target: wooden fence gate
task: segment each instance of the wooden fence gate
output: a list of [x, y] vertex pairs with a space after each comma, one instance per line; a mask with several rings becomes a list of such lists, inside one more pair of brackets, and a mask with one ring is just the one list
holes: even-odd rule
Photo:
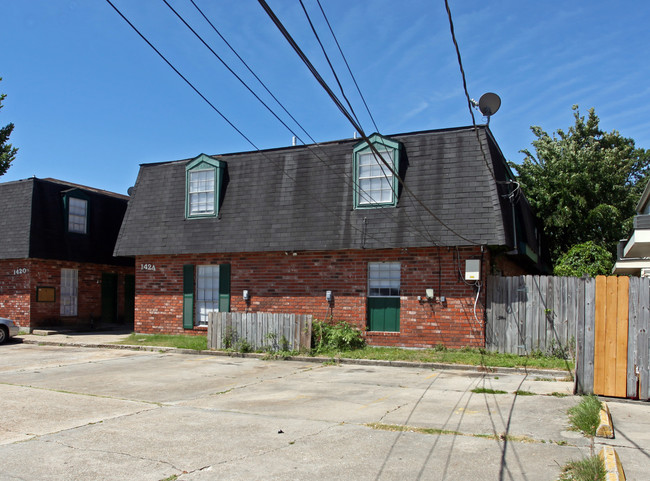
[[576, 386], [579, 393], [592, 393], [609, 396], [650, 399], [650, 353], [649, 338], [650, 316], [650, 279], [633, 277], [566, 278], [537, 276], [499, 277], [492, 276], [488, 280], [486, 315], [486, 347], [491, 350], [521, 354], [528, 354], [535, 350], [576, 354]]

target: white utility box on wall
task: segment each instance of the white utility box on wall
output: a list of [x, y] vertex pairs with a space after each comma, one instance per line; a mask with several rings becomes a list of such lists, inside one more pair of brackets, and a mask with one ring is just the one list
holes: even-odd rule
[[480, 260], [476, 259], [471, 259], [467, 260], [466, 259], [465, 280], [476, 281], [480, 280]]

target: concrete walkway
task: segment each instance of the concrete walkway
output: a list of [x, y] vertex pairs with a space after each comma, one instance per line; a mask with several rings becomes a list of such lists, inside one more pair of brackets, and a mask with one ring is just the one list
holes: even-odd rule
[[[578, 401], [571, 396], [572, 384], [555, 380], [551, 382], [539, 382], [540, 374], [525, 377], [508, 369], [504, 374], [494, 373], [488, 376], [475, 370], [467, 371], [462, 375], [452, 366], [447, 366], [446, 370], [456, 371], [460, 377], [446, 377], [441, 396], [435, 396], [431, 401], [421, 400], [422, 405], [428, 407], [404, 417], [401, 410], [388, 411], [377, 419], [388, 426], [412, 426], [454, 431], [471, 434], [492, 432], [513, 434], [524, 437], [514, 442], [522, 449], [521, 440], [529, 437], [538, 443], [546, 441], [555, 446], [551, 451], [560, 453], [556, 444], [566, 442], [575, 447], [579, 447], [582, 453], [576, 451], [568, 457], [576, 458], [588, 454], [587, 442], [575, 433], [566, 430], [566, 407]], [[615, 438], [610, 440], [596, 439], [596, 450], [605, 445], [613, 446], [619, 454], [628, 480], [645, 480], [650, 472], [650, 405], [647, 403], [613, 399], [606, 399], [612, 415]], [[60, 333], [49, 331], [47, 335], [29, 334], [17, 336], [23, 343], [47, 346], [65, 346], [81, 348], [135, 349], [131, 346], [117, 346], [111, 343], [122, 341], [128, 337], [131, 332], [121, 331], [65, 332]], [[556, 391], [569, 397], [564, 400], [558, 399], [556, 404], [562, 408], [540, 405], [541, 398], [508, 398], [509, 403], [501, 407], [497, 404], [491, 407], [480, 397], [473, 399], [479, 404], [469, 403], [448, 394], [467, 392], [467, 377], [481, 379], [481, 384], [492, 389], [500, 389], [510, 393], [519, 390], [548, 395]], [[238, 401], [227, 405], [227, 410], [241, 411], [241, 402], [248, 407], [251, 401], [237, 395]], [[181, 349], [137, 346], [141, 350], [183, 354]], [[484, 411], [487, 405], [487, 412], [498, 413], [501, 420], [498, 426], [494, 424], [494, 416], [481, 417], [474, 414]], [[265, 402], [264, 414], [281, 415], [272, 408], [274, 402]], [[304, 393], [294, 399], [307, 398], [311, 386], [305, 385], [295, 390]], [[352, 418], [335, 416], [331, 420], [345, 423], [361, 421]], [[453, 435], [452, 447], [462, 439], [464, 443], [475, 443], [464, 434], [461, 439]], [[368, 378], [374, 378], [370, 367], [367, 374], [358, 380], [365, 384]], [[386, 375], [392, 372], [399, 377], [405, 376], [399, 367], [392, 371], [386, 371]], [[193, 476], [183, 476], [182, 479], [207, 479], [195, 472]], [[329, 399], [328, 394], [314, 393], [313, 399]], [[466, 413], [461, 417], [462, 423], [455, 424], [453, 414]], [[443, 418], [431, 417], [431, 412], [450, 413]], [[530, 471], [523, 469], [527, 476], [521, 479], [551, 479], [543, 477], [530, 477]], [[367, 361], [366, 366], [386, 366], [386, 363]], [[278, 395], [269, 392], [261, 395], [268, 400]], [[316, 418], [326, 419], [328, 408]], [[549, 407], [557, 419], [547, 417]], [[552, 459], [565, 459], [565, 455], [557, 454]], [[501, 455], [506, 456], [506, 445], [502, 447]], [[234, 478], [242, 471], [229, 472]], [[445, 437], [438, 442], [452, 439]], [[399, 434], [400, 439], [407, 434]], [[534, 449], [528, 454], [533, 456]], [[371, 406], [375, 401], [369, 401]]]

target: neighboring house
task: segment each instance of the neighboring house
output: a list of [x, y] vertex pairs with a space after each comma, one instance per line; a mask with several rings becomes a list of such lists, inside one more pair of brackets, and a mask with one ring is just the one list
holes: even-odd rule
[[362, 141], [350, 139], [320, 144], [211, 156], [202, 154], [193, 159], [142, 165], [116, 246], [115, 254], [136, 258], [135, 331], [145, 333], [204, 333], [210, 311], [237, 311], [311, 314], [318, 319], [343, 320], [365, 330], [370, 344], [421, 347], [442, 344], [455, 347], [484, 345], [484, 286], [487, 273], [523, 274], [542, 270], [535, 221], [489, 129], [483, 126], [410, 133], [384, 137], [371, 135], [373, 146], [405, 181], [406, 189]]
[[133, 258], [113, 258], [113, 250], [129, 197], [53, 179], [31, 178], [0, 184], [0, 300], [0, 316], [16, 320], [21, 328], [30, 330], [40, 327], [67, 327], [74, 328], [91, 327], [98, 321], [132, 323], [134, 294]]
[[619, 275], [650, 276], [650, 183], [648, 183], [645, 188], [637, 205], [636, 210], [637, 214], [634, 218], [633, 223], [633, 232], [629, 239], [624, 239], [619, 242], [617, 259], [612, 274]]

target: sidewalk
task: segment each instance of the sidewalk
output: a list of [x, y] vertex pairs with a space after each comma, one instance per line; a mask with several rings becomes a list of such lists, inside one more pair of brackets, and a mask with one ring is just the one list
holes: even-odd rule
[[21, 339], [23, 343], [34, 344], [63, 345], [77, 345], [81, 347], [102, 347], [117, 342], [125, 340], [131, 334], [132, 330], [112, 330], [100, 331], [74, 332], [46, 330], [34, 330], [33, 334], [20, 334], [14, 338]]

